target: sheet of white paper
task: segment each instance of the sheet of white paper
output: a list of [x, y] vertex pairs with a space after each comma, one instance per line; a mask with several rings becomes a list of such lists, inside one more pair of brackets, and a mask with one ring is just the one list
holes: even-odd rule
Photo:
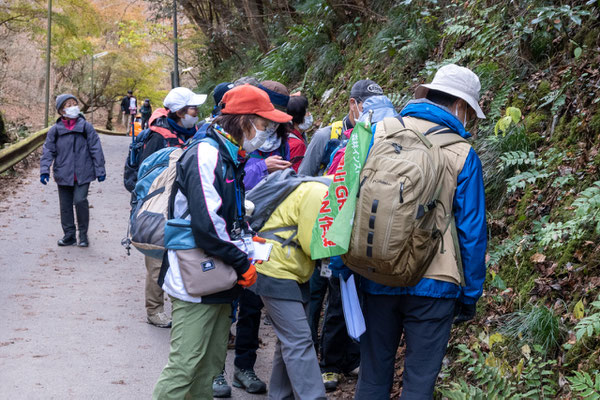
[[257, 260], [268, 261], [273, 247], [273, 243], [265, 243], [253, 242], [254, 247], [253, 258], [255, 260]]
[[366, 330], [366, 325], [359, 301], [355, 282], [354, 275], [351, 275], [347, 281], [340, 277], [341, 292], [343, 311], [347, 329], [349, 336], [358, 341], [360, 337]]

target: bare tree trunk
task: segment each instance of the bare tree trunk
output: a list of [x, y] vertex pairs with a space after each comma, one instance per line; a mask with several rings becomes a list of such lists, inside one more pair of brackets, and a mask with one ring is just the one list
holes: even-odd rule
[[264, 9], [263, 5], [261, 0], [243, 0], [243, 4], [245, 13], [248, 19], [250, 29], [259, 46], [259, 47], [262, 52], [267, 52], [270, 46], [265, 32], [263, 26], [263, 20], [261, 16], [262, 14], [261, 10]]
[[113, 124], [112, 122], [113, 118], [113, 114], [114, 102], [112, 102], [107, 105], [107, 119], [106, 126], [105, 126], [107, 130], [112, 130], [113, 128]]
[[4, 144], [9, 142], [10, 140], [9, 136], [6, 133], [5, 125], [4, 120], [2, 113], [0, 113], [0, 146]]

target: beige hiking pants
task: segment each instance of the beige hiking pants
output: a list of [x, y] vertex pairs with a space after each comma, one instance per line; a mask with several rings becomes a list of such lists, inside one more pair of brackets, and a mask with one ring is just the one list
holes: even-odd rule
[[147, 315], [153, 315], [164, 311], [164, 292], [161, 287], [159, 287], [157, 283], [161, 267], [162, 261], [161, 259], [145, 256], [145, 263], [147, 270], [145, 288], [145, 306], [147, 311]]

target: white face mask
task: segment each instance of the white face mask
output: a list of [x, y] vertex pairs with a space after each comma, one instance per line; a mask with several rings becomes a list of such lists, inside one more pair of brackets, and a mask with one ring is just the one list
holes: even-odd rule
[[250, 153], [258, 149], [266, 140], [269, 136], [269, 133], [265, 130], [260, 130], [255, 126], [253, 122], [251, 123], [256, 133], [253, 139], [248, 140], [244, 140], [243, 146], [242, 146], [244, 150], [248, 153]]
[[311, 115], [309, 115], [304, 117], [303, 123], [299, 124], [298, 127], [301, 131], [305, 131], [309, 129], [313, 124], [313, 116]]
[[352, 114], [353, 120], [354, 118], [355, 123], [357, 122], [361, 114], [360, 110], [358, 106], [358, 103], [354, 103], [352, 104], [350, 109]]
[[[465, 112], [462, 123], [464, 128], [466, 129], [467, 117], [467, 112]], [[459, 117], [459, 109], [457, 105], [454, 112], [454, 114], [458, 120]]]
[[198, 121], [199, 119], [199, 117], [192, 117], [192, 116], [188, 114], [184, 114], [186, 115], [181, 119], [181, 122], [184, 128], [189, 129], [194, 127]]
[[64, 109], [64, 116], [71, 119], [74, 119], [78, 117], [80, 113], [80, 110], [78, 106], [76, 105], [74, 106], [68, 107]]

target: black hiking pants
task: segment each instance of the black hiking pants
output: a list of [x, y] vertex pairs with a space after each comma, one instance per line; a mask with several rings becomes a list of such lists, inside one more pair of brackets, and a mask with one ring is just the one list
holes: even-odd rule
[[430, 400], [433, 396], [434, 387], [446, 350], [454, 315], [455, 299], [442, 299], [405, 295], [376, 295], [364, 293], [363, 308], [367, 331], [360, 337], [361, 363], [358, 382], [355, 396], [355, 400], [389, 400], [395, 372], [395, 357], [403, 333], [406, 344], [401, 400]]
[[87, 199], [89, 183], [80, 185], [76, 182], [74, 186], [58, 185], [58, 190], [60, 207], [61, 223], [65, 238], [76, 238], [76, 230], [73, 207], [75, 207], [77, 218], [77, 225], [79, 232], [79, 237], [86, 240], [89, 222], [89, 204]]
[[318, 356], [321, 351], [319, 344], [318, 334], [323, 304], [327, 291], [328, 283], [328, 279], [320, 276], [320, 260], [318, 260], [317, 265], [310, 279], [310, 289], [309, 320], [309, 324], [314, 345]]
[[327, 302], [324, 317], [321, 340], [321, 357], [320, 366], [322, 372], [347, 373], [358, 367], [360, 363], [360, 345], [351, 338], [348, 334], [343, 311], [339, 278], [333, 276], [328, 279], [328, 287]]
[[256, 360], [257, 355], [256, 353], [259, 346], [259, 331], [261, 320], [261, 311], [264, 306], [260, 297], [250, 290], [244, 289], [239, 298], [239, 310], [236, 328], [235, 353], [234, 365], [240, 369], [253, 370]]

